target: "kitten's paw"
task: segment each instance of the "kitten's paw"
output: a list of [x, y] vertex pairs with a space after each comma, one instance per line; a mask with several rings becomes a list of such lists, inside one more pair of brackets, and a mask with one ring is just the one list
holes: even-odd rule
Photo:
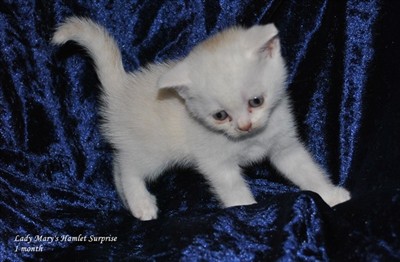
[[239, 197], [236, 195], [231, 196], [233, 197], [227, 198], [226, 198], [222, 201], [224, 206], [225, 207], [242, 206], [255, 204], [257, 203], [254, 198], [254, 197], [250, 195], [245, 197]]
[[350, 200], [351, 198], [350, 192], [344, 188], [337, 186], [339, 187], [335, 187], [328, 192], [321, 194], [320, 194], [324, 201], [331, 207], [332, 207], [343, 202]]
[[154, 196], [152, 196], [145, 198], [137, 199], [136, 198], [134, 202], [129, 203], [129, 207], [133, 215], [134, 216], [139, 219], [143, 221], [154, 220], [152, 219], [157, 219], [157, 217], [158, 209], [156, 204], [156, 200]]

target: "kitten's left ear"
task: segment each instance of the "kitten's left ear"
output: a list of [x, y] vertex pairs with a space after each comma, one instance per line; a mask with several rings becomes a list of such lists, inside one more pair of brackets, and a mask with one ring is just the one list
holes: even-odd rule
[[183, 99], [187, 99], [189, 96], [188, 92], [191, 81], [189, 77], [189, 67], [186, 61], [184, 60], [174, 65], [164, 74], [159, 78], [157, 85], [158, 89], [163, 89], [168, 88], [175, 89], [178, 93]]
[[266, 57], [272, 58], [280, 54], [280, 43], [278, 34], [278, 30], [274, 24], [270, 22], [270, 24], [260, 26], [256, 26], [250, 29], [254, 35], [253, 39], [255, 46], [257, 52], [262, 54]]

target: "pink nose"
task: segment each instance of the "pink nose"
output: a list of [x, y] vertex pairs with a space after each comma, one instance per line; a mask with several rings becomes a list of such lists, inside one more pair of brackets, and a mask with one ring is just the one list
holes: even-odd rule
[[239, 130], [244, 131], [249, 131], [251, 129], [252, 125], [252, 123], [250, 122], [248, 122], [242, 125], [239, 125], [238, 128]]

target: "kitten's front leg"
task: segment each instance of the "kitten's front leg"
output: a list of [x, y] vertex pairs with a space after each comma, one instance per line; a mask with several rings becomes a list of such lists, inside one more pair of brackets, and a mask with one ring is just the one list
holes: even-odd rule
[[215, 166], [215, 165], [206, 164], [201, 166], [200, 170], [205, 176], [210, 183], [214, 192], [215, 192], [222, 203], [224, 207], [238, 206], [243, 205], [248, 205], [255, 204], [256, 202], [244, 178], [242, 177], [240, 168], [237, 164], [227, 165], [223, 165], [223, 164]]
[[303, 190], [310, 190], [319, 194], [328, 205], [333, 206], [346, 201], [350, 199], [350, 193], [344, 188], [339, 186], [335, 186], [324, 173], [322, 169], [316, 164], [309, 152], [305, 149], [303, 145], [295, 139], [282, 138], [281, 143], [276, 145], [270, 153], [270, 157], [271, 161], [283, 175]]

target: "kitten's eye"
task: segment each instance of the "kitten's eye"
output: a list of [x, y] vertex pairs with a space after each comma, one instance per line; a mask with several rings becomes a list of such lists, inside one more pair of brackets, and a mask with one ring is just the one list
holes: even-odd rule
[[258, 107], [262, 105], [264, 101], [264, 99], [261, 95], [260, 97], [255, 97], [249, 100], [249, 102], [248, 102], [250, 107], [254, 107], [252, 108]]
[[220, 121], [222, 121], [226, 119], [227, 117], [228, 119], [228, 114], [224, 111], [220, 111], [216, 113], [213, 116], [214, 119]]

